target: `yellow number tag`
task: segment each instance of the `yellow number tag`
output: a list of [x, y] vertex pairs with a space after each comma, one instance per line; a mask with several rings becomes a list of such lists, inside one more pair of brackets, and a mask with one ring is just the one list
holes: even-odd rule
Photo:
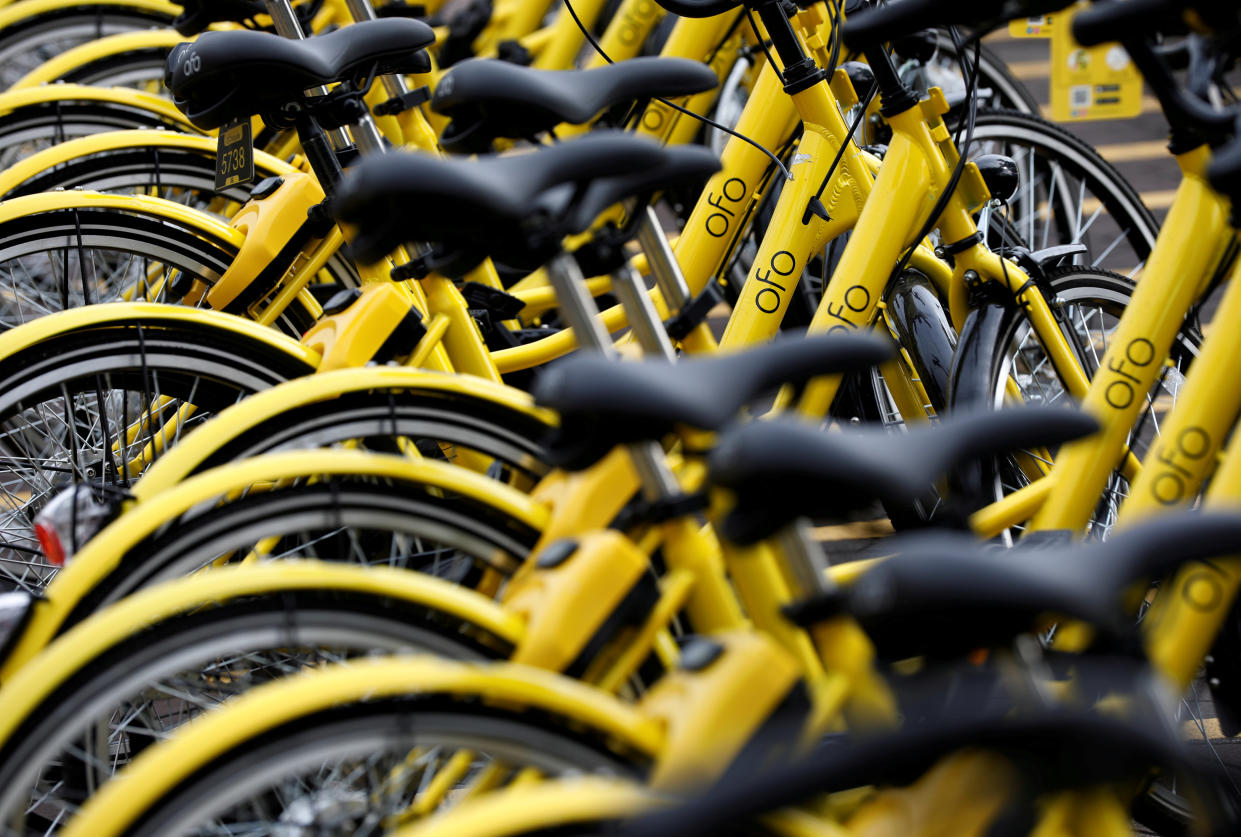
[[1054, 19], [1061, 15], [1043, 15], [1034, 17], [1020, 18], [1009, 22], [1009, 34], [1015, 38], [1052, 38]]
[[1074, 121], [1130, 118], [1140, 114], [1142, 103], [1142, 79], [1124, 48], [1115, 42], [1092, 47], [1083, 47], [1072, 38], [1071, 20], [1086, 4], [1080, 3], [1073, 10], [1056, 16], [1051, 46], [1051, 98], [1053, 119], [1057, 121]]
[[219, 129], [215, 178], [215, 190], [219, 192], [234, 186], [251, 182], [254, 178], [254, 158], [250, 119], [243, 119], [227, 124]]

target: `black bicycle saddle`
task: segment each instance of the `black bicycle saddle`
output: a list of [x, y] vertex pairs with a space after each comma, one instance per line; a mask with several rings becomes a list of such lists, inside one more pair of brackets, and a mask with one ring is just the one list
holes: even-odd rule
[[584, 230], [603, 209], [626, 197], [704, 179], [718, 168], [718, 160], [706, 148], [686, 146], [664, 148], [651, 139], [621, 132], [593, 132], [581, 138], [532, 151], [505, 155], [485, 155], [474, 160], [446, 159], [427, 154], [397, 153], [365, 158], [347, 172], [331, 205], [336, 218], [359, 228], [351, 248], [362, 261], [376, 261], [404, 242], [428, 241], [465, 255], [453, 268], [464, 271], [489, 255], [513, 266], [537, 267], [554, 255], [564, 236]]
[[1109, 641], [1131, 634], [1136, 625], [1133, 615], [1125, 610], [1123, 595], [1132, 583], [1164, 577], [1188, 561], [1205, 560], [1234, 553], [1241, 542], [1241, 514], [1220, 512], [1182, 512], [1155, 518], [1102, 543], [1024, 542], [1008, 550], [984, 543], [965, 533], [929, 532], [892, 538], [886, 545], [896, 554], [868, 570], [851, 586], [795, 605], [786, 612], [798, 623], [807, 624], [842, 613], [853, 614], [867, 631], [882, 656], [895, 659], [926, 654], [954, 656], [972, 648], [1007, 644], [1017, 634], [1030, 630], [1039, 614], [1053, 613], [1089, 622]]
[[948, 470], [969, 460], [1038, 445], [1055, 445], [1087, 435], [1098, 429], [1094, 419], [1083, 413], [1057, 409], [1025, 409], [955, 414], [950, 421], [896, 433], [879, 430], [852, 430], [835, 433], [792, 419], [746, 423], [724, 433], [710, 456], [710, 480], [737, 493], [736, 507], [721, 523], [722, 534], [737, 543], [750, 543], [769, 536], [798, 517], [859, 510], [878, 500], [907, 503], [924, 495]]
[[193, 42], [180, 44], [170, 52], [164, 82], [173, 95], [174, 103], [198, 127], [208, 131], [234, 119], [245, 118], [280, 108], [300, 99], [305, 89], [371, 73], [418, 73], [430, 70], [430, 61], [423, 48], [435, 42], [434, 30], [423, 22], [407, 19], [385, 19], [356, 23], [331, 33], [302, 40], [287, 39], [270, 33], [249, 31], [206, 32]]
[[718, 83], [714, 71], [704, 63], [682, 58], [640, 57], [587, 70], [539, 70], [496, 59], [472, 59], [454, 65], [438, 82], [431, 104], [432, 109], [453, 119], [441, 136], [442, 147], [457, 153], [484, 153], [496, 138], [530, 138], [562, 123], [583, 124], [615, 105], [662, 96], [683, 96], [711, 89]]
[[621, 363], [595, 355], [576, 355], [545, 369], [534, 389], [535, 401], [560, 413], [560, 424], [547, 448], [550, 463], [575, 470], [590, 466], [619, 443], [661, 439], [679, 425], [715, 431], [730, 423], [745, 404], [786, 383], [800, 383], [814, 376], [864, 370], [891, 357], [891, 343], [868, 334], [787, 337], [744, 352], [686, 358], [676, 363], [652, 359]]

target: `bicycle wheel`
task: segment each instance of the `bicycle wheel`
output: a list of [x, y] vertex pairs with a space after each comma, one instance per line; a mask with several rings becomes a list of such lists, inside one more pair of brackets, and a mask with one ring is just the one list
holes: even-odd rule
[[[1026, 317], [1014, 306], [989, 306], [975, 327], [963, 334], [952, 375], [951, 400], [953, 408], [1000, 408], [1006, 401], [1009, 381], [1016, 385], [1024, 403], [1069, 406], [1070, 398]], [[1049, 284], [1059, 302], [1060, 322], [1088, 376], [1093, 375], [1134, 289], [1132, 279], [1093, 268], [1063, 267], [1048, 271]], [[1153, 391], [1146, 395], [1146, 407], [1128, 438], [1128, 448], [1141, 462], [1159, 434], [1160, 417], [1174, 406], [1190, 363], [1198, 351], [1202, 338], [1195, 328], [1187, 322], [1173, 344], [1170, 359]], [[986, 500], [996, 500], [1028, 483], [1030, 467], [1020, 468], [1010, 459], [985, 463], [978, 480]], [[1092, 537], [1104, 538], [1115, 522], [1117, 509], [1127, 494], [1128, 482], [1118, 471], [1112, 477], [1088, 527]]]
[[[220, 217], [231, 217], [239, 206], [249, 199], [250, 185], [235, 186], [216, 192], [214, 182], [216, 139], [175, 132], [141, 130], [111, 132], [107, 138], [91, 137], [70, 140], [21, 161], [0, 174], [0, 198], [7, 199], [59, 190], [82, 190], [152, 196], [213, 213]], [[291, 166], [260, 150], [255, 155], [256, 179], [286, 174], [293, 170]]]
[[33, 154], [70, 139], [116, 130], [155, 129], [201, 134], [169, 104], [134, 91], [101, 89], [64, 85], [49, 88], [28, 89], [0, 95], [0, 168], [5, 168]]
[[[220, 278], [236, 256], [242, 235], [209, 216], [187, 217], [184, 208], [153, 200], [117, 205], [117, 201], [86, 194], [69, 193], [54, 201], [58, 206], [47, 210], [47, 196], [30, 196], [10, 202], [7, 220], [0, 221], [0, 331], [54, 312], [112, 301], [165, 301], [176, 282], [198, 281], [210, 285]], [[297, 337], [315, 322], [305, 307], [295, 302], [278, 317], [274, 326]]]
[[35, 68], [34, 74], [20, 80], [19, 87], [39, 83], [70, 83], [97, 86], [134, 88], [155, 95], [167, 95], [163, 80], [172, 46], [186, 38], [168, 29], [168, 39], [171, 43], [150, 43], [106, 54], [74, 60], [74, 66], [57, 69], [49, 65]]
[[1021, 174], [1021, 186], [1008, 203], [1007, 230], [1016, 232], [1020, 239], [995, 243], [1019, 244], [1033, 250], [1064, 244], [1085, 244], [1086, 250], [1075, 261], [1133, 276], [1148, 259], [1160, 227], [1130, 184], [1086, 143], [1064, 130], [1034, 115], [1007, 111], [979, 112], [969, 156], [1000, 154], [1013, 158]]
[[109, 35], [155, 27], [169, 27], [176, 14], [175, 7], [168, 6], [167, 11], [105, 0], [97, 3], [37, 3], [26, 9], [16, 4], [5, 9], [0, 18], [0, 79], [0, 89], [5, 89], [44, 61], [80, 44]]
[[130, 760], [187, 721], [252, 687], [316, 666], [363, 656], [415, 652], [462, 660], [504, 657], [509, 649], [508, 641], [442, 610], [398, 596], [346, 589], [285, 588], [234, 597], [161, 618], [83, 662], [24, 716], [0, 749], [0, 820], [7, 835], [49, 834]]
[[[39, 591], [57, 570], [43, 558], [33, 532], [33, 518], [54, 494], [74, 482], [125, 487], [168, 445], [208, 417], [249, 394], [313, 371], [312, 357], [294, 343], [284, 348], [278, 339], [258, 339], [236, 329], [211, 328], [211, 320], [232, 320], [224, 315], [213, 315], [202, 322], [144, 315], [126, 305], [126, 319], [66, 330], [7, 353], [0, 359], [0, 456], [5, 464], [0, 487], [0, 585]], [[8, 332], [15, 344], [20, 331]]]
[[[1025, 85], [1013, 76], [1002, 58], [985, 45], [980, 45], [978, 69], [979, 107], [989, 110], [1010, 110], [1036, 115], [1040, 113], [1038, 101]], [[937, 29], [937, 54], [919, 69], [922, 74], [920, 89], [926, 89], [931, 86], [940, 86], [951, 101], [964, 94], [964, 82], [960, 72], [958, 53], [948, 32]], [[970, 45], [966, 51], [972, 61], [974, 46]]]
[[[106, 813], [110, 803], [126, 794], [135, 780], [160, 772], [160, 787], [148, 786], [141, 799], [126, 806], [124, 829], [130, 835], [235, 833], [244, 829], [266, 834], [284, 828], [319, 833], [374, 834], [445, 808], [482, 790], [537, 778], [583, 772], [639, 776], [646, 760], [603, 732], [597, 722], [573, 721], [541, 699], [479, 701], [477, 687], [453, 693], [425, 681], [429, 660], [363, 664], [295, 677], [259, 688], [140, 758], [90, 803], [72, 826], [84, 833], [102, 834], [94, 817]], [[269, 718], [246, 722], [248, 737], [236, 745], [226, 741], [199, 755], [191, 755], [189, 747], [239, 718], [258, 715], [262, 709]], [[312, 688], [329, 696], [307, 707], [273, 714], [275, 705]], [[343, 698], [342, 681], [381, 680], [369, 699]], [[470, 669], [474, 677], [511, 677], [516, 666]], [[386, 682], [405, 671], [402, 695]], [[549, 687], [554, 681], [542, 676], [525, 678]], [[461, 671], [459, 666], [439, 661], [437, 669]]]
[[[411, 444], [428, 457], [454, 462], [464, 450], [494, 460], [489, 474], [509, 484], [526, 490], [548, 472], [543, 442], [551, 427], [536, 414], [515, 410], [494, 401], [447, 391], [396, 385], [342, 393], [333, 398], [295, 403], [264, 420], [239, 426], [231, 414], [220, 417], [237, 431], [178, 476], [179, 480], [219, 465], [266, 453], [333, 446], [346, 443], [352, 448], [394, 453]], [[287, 398], [282, 387], [266, 395], [274, 403]]]
[[308, 468], [306, 475], [291, 486], [244, 488], [239, 498], [231, 485], [220, 498], [224, 504], [202, 503], [162, 525], [116, 559], [115, 566], [78, 601], [59, 629], [66, 630], [92, 613], [142, 587], [231, 561], [259, 561], [311, 559], [413, 569], [462, 584], [474, 584], [487, 569], [506, 577], [516, 570], [529, 554], [541, 533], [531, 520], [523, 520], [483, 499], [457, 494], [426, 483], [372, 475], [317, 475]]

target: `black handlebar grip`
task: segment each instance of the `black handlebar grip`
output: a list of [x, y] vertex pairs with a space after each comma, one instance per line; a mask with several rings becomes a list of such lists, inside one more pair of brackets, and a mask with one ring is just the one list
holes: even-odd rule
[[1108, 0], [1095, 3], [1074, 17], [1072, 25], [1072, 32], [1075, 40], [1085, 46], [1094, 46], [1102, 43], [1121, 40], [1135, 36], [1142, 37], [1148, 32], [1155, 32], [1164, 18], [1180, 23], [1180, 10], [1184, 4], [1171, 0]]
[[740, 5], [741, 0], [655, 0], [659, 5], [668, 11], [679, 16], [689, 18], [707, 18], [725, 13]]
[[864, 9], [847, 16], [843, 29], [844, 42], [850, 50], [859, 51], [919, 30], [933, 27], [944, 21], [946, 5], [942, 0], [896, 0], [885, 5]]

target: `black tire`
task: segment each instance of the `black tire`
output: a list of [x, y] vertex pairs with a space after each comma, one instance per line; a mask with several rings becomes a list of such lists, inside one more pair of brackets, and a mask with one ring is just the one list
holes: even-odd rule
[[[1018, 243], [1033, 250], [1060, 244], [1079, 242], [1087, 245], [1087, 251], [1076, 259], [1079, 263], [1128, 272], [1142, 265], [1150, 255], [1160, 226], [1129, 182], [1085, 142], [1061, 128], [1033, 114], [995, 110], [978, 113], [970, 154], [1001, 153], [1017, 160], [1023, 183], [1007, 208], [1012, 225], [1022, 237]], [[1049, 204], [1052, 208], [1040, 225], [1040, 206]]]
[[[0, 224], [0, 286], [4, 291], [4, 304], [0, 306], [0, 328], [10, 328], [46, 314], [80, 306], [122, 300], [166, 301], [165, 289], [177, 280], [193, 279], [209, 285], [220, 279], [238, 253], [232, 244], [175, 218], [120, 211], [92, 205], [89, 196], [83, 196], [83, 206], [20, 215]], [[296, 302], [283, 312], [274, 325], [292, 336], [300, 336], [314, 321], [305, 307]]]
[[[136, 146], [69, 159], [50, 170], [41, 171], [0, 197], [7, 199], [62, 189], [79, 189], [115, 193], [152, 195], [204, 208], [217, 196], [240, 205], [247, 200], [251, 189], [249, 185], [231, 187], [217, 194], [214, 188], [215, 153], [174, 147]], [[261, 169], [255, 175], [261, 179], [265, 174]]]
[[271, 452], [321, 447], [360, 440], [363, 447], [381, 452], [395, 452], [399, 439], [415, 442], [426, 454], [451, 461], [457, 448], [476, 452], [498, 461], [494, 476], [527, 488], [547, 473], [544, 441], [551, 426], [527, 414], [515, 411], [489, 400], [449, 392], [403, 389], [381, 389], [350, 392], [333, 399], [298, 404], [263, 422], [244, 428], [196, 466], [191, 474], [229, 462]]
[[[257, 593], [171, 615], [136, 631], [69, 674], [25, 717], [0, 749], [0, 819], [9, 834], [49, 834], [52, 823], [68, 816], [130, 759], [198, 714], [255, 686], [315, 665], [371, 654], [416, 652], [463, 660], [502, 659], [512, 650], [504, 640], [445, 612], [404, 599], [352, 590], [311, 588]], [[27, 812], [32, 800], [39, 800], [36, 810]]]
[[5, 167], [64, 140], [115, 130], [152, 128], [189, 133], [200, 133], [187, 122], [169, 117], [151, 110], [99, 100], [70, 98], [20, 105], [0, 115], [0, 167]]
[[541, 532], [480, 500], [453, 495], [419, 483], [333, 476], [273, 490], [256, 492], [208, 509], [195, 509], [169, 522], [122, 555], [115, 567], [76, 604], [60, 628], [65, 631], [99, 609], [144, 586], [190, 574], [223, 559], [244, 557], [259, 542], [274, 542], [266, 559], [295, 557], [405, 567], [469, 585], [487, 568], [508, 575], [517, 569], [530, 553]]
[[56, 81], [96, 86], [135, 87], [150, 92], [155, 92], [154, 85], [158, 85], [158, 91], [164, 91], [163, 80], [167, 64], [167, 58], [172, 49], [165, 47], [148, 47], [105, 56], [73, 68]]
[[[1003, 59], [985, 45], [980, 45], [979, 56], [979, 87], [992, 90], [991, 95], [981, 100], [981, 108], [1011, 110], [1036, 115], [1040, 113], [1039, 103], [1027, 87], [1012, 75]], [[958, 64], [957, 51], [947, 31], [937, 29], [939, 59], [955, 71]], [[972, 60], [974, 53], [974, 44], [967, 47], [967, 53]]]
[[0, 67], [4, 68], [0, 83], [4, 89], [44, 61], [54, 57], [75, 46], [109, 35], [171, 25], [173, 18], [155, 11], [110, 4], [106, 2], [84, 3], [25, 16], [0, 29]]
[[[290, 800], [330, 793], [339, 798], [343, 792], [338, 781], [329, 792], [322, 783], [338, 780], [339, 765], [378, 764], [372, 769], [350, 771], [363, 783], [369, 775], [388, 776], [385, 767], [406, 757], [416, 747], [442, 748], [446, 752], [468, 748], [482, 759], [499, 761], [512, 772], [523, 766], [535, 767], [542, 775], [555, 776], [582, 771], [628, 775], [640, 774], [643, 766], [624, 760], [586, 730], [573, 731], [565, 720], [530, 711], [463, 702], [445, 696], [347, 704], [288, 722], [209, 762], [143, 813], [126, 831], [134, 837], [172, 833], [199, 834], [201, 829], [242, 818], [252, 822], [257, 811], [274, 818], [289, 810]], [[386, 784], [358, 791], [379, 802], [367, 809], [373, 820], [350, 821], [342, 833], [375, 834], [389, 801], [406, 809], [411, 789], [399, 794]]]
[[[1070, 399], [1051, 371], [1022, 311], [1013, 305], [991, 304], [975, 310], [961, 336], [950, 385], [951, 409], [999, 409], [1005, 401], [1004, 381], [1012, 374], [1027, 383], [1023, 387], [1027, 402], [1049, 405], [1068, 404]], [[1132, 296], [1133, 282], [1124, 276], [1096, 269], [1069, 266], [1047, 271], [1048, 284], [1063, 304], [1058, 313], [1067, 332], [1088, 375], [1095, 374], [1105, 341], [1094, 341], [1083, 336], [1098, 324], [1100, 335], [1112, 328]], [[994, 501], [1007, 493], [1004, 482], [1023, 480], [1011, 459], [985, 461], [974, 471], [963, 471], [963, 483], [984, 502]], [[1201, 344], [1202, 336], [1192, 325], [1186, 324], [1178, 335], [1170, 352], [1173, 366], [1166, 368], [1159, 387], [1169, 388], [1174, 396]], [[1091, 526], [1095, 536], [1103, 537], [1114, 521], [1115, 507], [1128, 486], [1117, 472]], [[1158, 434], [1157, 409], [1150, 401], [1131, 438], [1130, 446], [1140, 462]]]
[[[134, 475], [107, 467], [105, 425], [128, 427], [136, 421], [157, 397], [165, 394], [180, 404], [193, 405], [196, 412], [177, 427], [180, 433], [249, 394], [314, 371], [299, 353], [281, 351], [276, 344], [192, 322], [160, 320], [135, 316], [126, 321], [63, 332], [0, 358], [0, 453], [6, 462], [0, 489], [4, 509], [0, 568], [5, 586], [40, 590], [55, 571], [43, 558], [33, 534], [33, 518], [52, 495], [76, 480], [125, 487]], [[123, 450], [125, 461], [136, 461], [147, 437], [140, 434]]]

